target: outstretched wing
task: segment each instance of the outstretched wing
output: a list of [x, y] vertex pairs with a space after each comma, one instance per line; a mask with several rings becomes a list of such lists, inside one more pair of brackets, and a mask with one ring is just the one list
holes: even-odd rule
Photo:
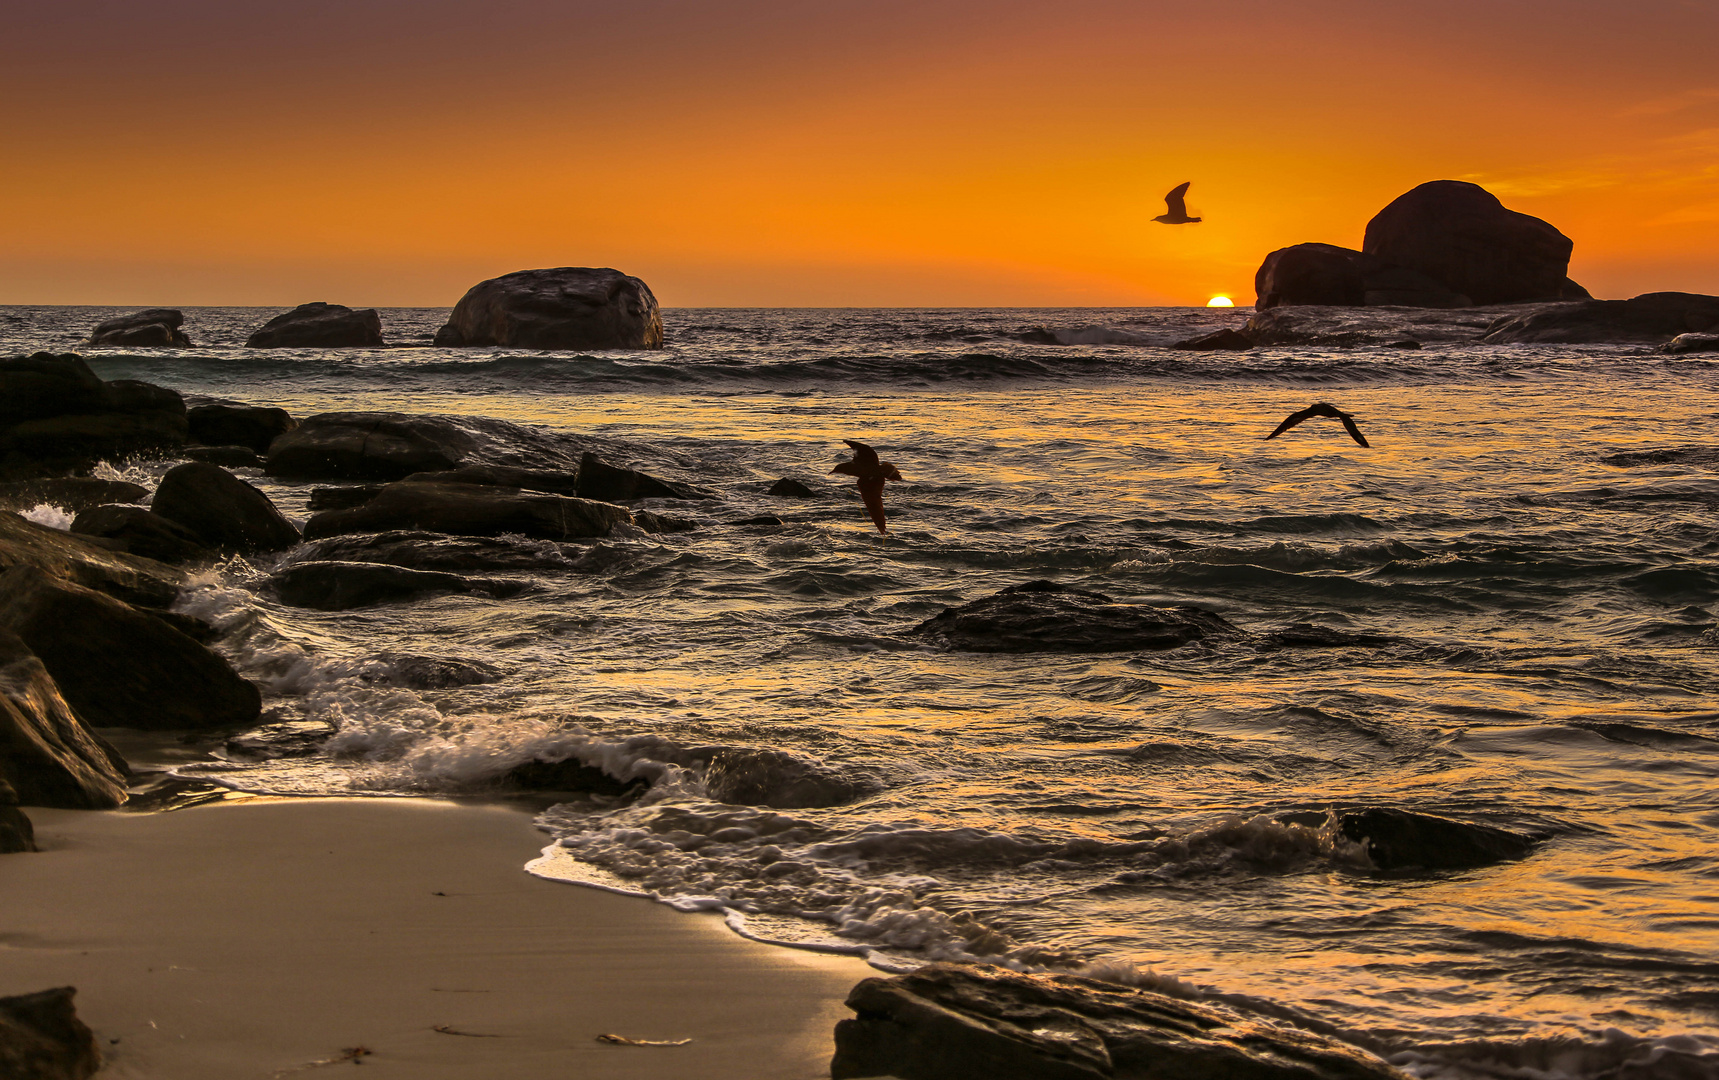
[[1277, 426], [1277, 428], [1264, 438], [1268, 440], [1276, 437], [1284, 432], [1315, 415], [1315, 409], [1311, 407], [1291, 414]]
[[863, 465], [876, 465], [879, 460], [879, 455], [874, 449], [865, 444], [849, 439], [843, 439], [845, 443], [854, 450], [854, 462]]
[[1170, 217], [1186, 217], [1185, 193], [1191, 185], [1191, 181], [1180, 184], [1171, 190], [1165, 197]]
[[874, 477], [863, 477], [858, 480], [858, 486], [868, 511], [879, 532], [887, 535], [886, 518], [883, 503], [883, 495], [885, 480], [881, 475]]
[[1370, 445], [1350, 416], [1345, 413], [1339, 413], [1339, 419], [1350, 436], [1362, 447], [1369, 447]]

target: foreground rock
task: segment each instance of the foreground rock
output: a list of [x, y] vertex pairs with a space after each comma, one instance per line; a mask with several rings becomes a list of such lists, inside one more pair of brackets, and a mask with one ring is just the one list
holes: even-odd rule
[[1506, 209], [1497, 198], [1480, 186], [1463, 181], [1441, 180], [1420, 185], [1391, 202], [1367, 224], [1362, 251], [1380, 262], [1420, 273], [1480, 306], [1576, 298], [1578, 287], [1567, 280], [1568, 265], [1573, 247], [1571, 240], [1544, 220]]
[[22, 477], [88, 470], [98, 461], [169, 452], [185, 444], [188, 432], [185, 405], [178, 393], [150, 384], [127, 380], [102, 382], [77, 355], [38, 353], [29, 357], [0, 360], [0, 473]]
[[234, 406], [219, 404], [207, 404], [190, 408], [187, 417], [190, 437], [199, 443], [209, 446], [245, 446], [260, 455], [267, 453], [274, 439], [296, 427], [297, 423], [286, 410], [272, 407]]
[[258, 688], [237, 675], [225, 660], [165, 621], [91, 590], [52, 578], [34, 566], [19, 565], [0, 575], [0, 627], [16, 634], [41, 661], [77, 714], [92, 726], [163, 730], [203, 730], [253, 725], [261, 711]]
[[125, 802], [125, 766], [118, 753], [81, 721], [41, 661], [17, 635], [0, 629], [0, 790], [11, 800], [25, 805], [77, 809], [111, 809]]
[[1528, 343], [1583, 344], [1592, 343], [1663, 343], [1692, 331], [1705, 332], [1719, 328], [1719, 296], [1673, 292], [1644, 294], [1627, 300], [1594, 300], [1553, 306], [1504, 316], [1491, 325], [1480, 339], [1485, 344]]
[[579, 496], [579, 473], [483, 465], [474, 465], [447, 471], [414, 474], [407, 478], [415, 482], [461, 483], [513, 488], [573, 496]]
[[326, 511], [311, 517], [303, 533], [308, 541], [345, 534], [408, 530], [421, 530], [467, 536], [496, 536], [514, 534], [553, 540], [608, 536], [616, 525], [632, 523], [632, 515], [624, 508], [603, 502], [511, 489], [468, 484], [403, 481], [389, 485], [372, 500], [351, 509]]
[[445, 572], [417, 570], [377, 563], [323, 561], [296, 563], [275, 574], [269, 581], [283, 604], [319, 610], [341, 610], [414, 600], [438, 594], [476, 594], [501, 598], [517, 595], [529, 586], [523, 581], [469, 578]]
[[582, 498], [610, 502], [622, 502], [653, 498], [702, 499], [711, 498], [709, 494], [687, 485], [665, 482], [638, 471], [612, 466], [602, 461], [594, 454], [588, 452], [583, 454], [579, 465], [577, 494]]
[[1485, 825], [1390, 808], [1367, 808], [1344, 811], [1338, 815], [1338, 833], [1352, 842], [1362, 844], [1369, 859], [1380, 870], [1424, 869], [1429, 870], [1466, 869], [1520, 859], [1531, 853], [1539, 840]]
[[247, 348], [355, 348], [384, 346], [379, 315], [375, 309], [356, 310], [340, 305], [313, 301], [271, 319], [249, 337], [246, 343]]
[[663, 346], [662, 321], [655, 296], [643, 281], [609, 268], [565, 267], [519, 271], [475, 284], [457, 303], [445, 325], [435, 334], [434, 345], [441, 347], [500, 346], [547, 350], [656, 349]]
[[69, 529], [72, 533], [96, 538], [114, 545], [116, 550], [177, 566], [214, 558], [216, 552], [209, 548], [198, 535], [182, 525], [142, 507], [125, 505], [104, 505], [79, 513]]
[[576, 569], [575, 560], [583, 553], [577, 548], [566, 548], [548, 541], [513, 538], [459, 536], [423, 531], [399, 530], [370, 534], [349, 534], [318, 539], [299, 548], [294, 554], [305, 560], [366, 562], [459, 573], [502, 570], [529, 571], [544, 569], [566, 571]]
[[993, 595], [940, 613], [917, 626], [909, 633], [957, 650], [984, 652], [1043, 652], [1070, 653], [1168, 649], [1213, 637], [1236, 637], [1241, 631], [1219, 616], [1195, 607], [1159, 608], [1145, 605], [1117, 603], [1108, 596], [1040, 580], [1009, 588]]
[[279, 437], [270, 447], [265, 468], [269, 475], [308, 480], [377, 481], [400, 480], [417, 473], [455, 470], [470, 466], [497, 466], [576, 475], [583, 447], [578, 440], [543, 429], [484, 417], [425, 416], [380, 412], [323, 413], [305, 419], [295, 429]]
[[998, 968], [934, 964], [902, 977], [864, 979], [851, 990], [846, 1003], [858, 1016], [836, 1024], [832, 1080], [888, 1076], [906, 1080], [969, 1080], [990, 1077], [1018, 1080], [1409, 1080], [1406, 1074], [1364, 1051], [1324, 1036], [1252, 1018], [1232, 1009], [1073, 976], [1024, 975]]
[[206, 547], [245, 554], [285, 549], [299, 543], [300, 533], [260, 490], [219, 467], [208, 463], [192, 462], [173, 467], [161, 480], [151, 505], [152, 512], [188, 528]]
[[1688, 333], [1679, 335], [1661, 347], [1660, 351], [1671, 354], [1719, 351], [1719, 332], [1714, 333]]
[[10, 1080], [86, 1080], [99, 1071], [102, 1059], [92, 1031], [77, 1017], [73, 1003], [74, 987], [62, 987], [34, 993], [0, 998], [0, 1076]]
[[52, 577], [94, 589], [128, 603], [154, 607], [168, 607], [188, 580], [183, 572], [156, 560], [119, 553], [84, 537], [31, 522], [14, 513], [0, 512], [0, 572], [21, 565], [33, 566]]
[[181, 311], [173, 309], [148, 309], [99, 323], [91, 333], [90, 343], [94, 345], [157, 347], [189, 347], [191, 342], [181, 329], [184, 317]]
[[85, 477], [57, 477], [34, 480], [0, 483], [0, 509], [30, 509], [44, 502], [73, 512], [109, 503], [134, 503], [148, 496], [147, 488], [127, 482]]

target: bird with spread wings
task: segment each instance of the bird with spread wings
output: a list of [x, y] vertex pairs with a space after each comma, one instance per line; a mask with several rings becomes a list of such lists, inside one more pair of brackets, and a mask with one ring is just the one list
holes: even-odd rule
[[1348, 434], [1362, 447], [1370, 446], [1350, 414], [1337, 409], [1329, 403], [1317, 403], [1291, 414], [1279, 424], [1277, 428], [1264, 438], [1267, 440], [1275, 438], [1284, 432], [1306, 420], [1316, 417], [1334, 418], [1340, 420]]
[[1175, 225], [1202, 222], [1202, 218], [1188, 216], [1185, 201], [1185, 195], [1192, 182], [1188, 181], [1176, 186], [1166, 195], [1167, 213], [1153, 217], [1154, 221], [1171, 225]]
[[857, 485], [869, 513], [879, 532], [887, 536], [886, 516], [883, 504], [883, 492], [886, 479], [904, 483], [903, 478], [892, 463], [880, 460], [876, 451], [868, 445], [849, 439], [843, 439], [845, 443], [855, 451], [852, 460], [839, 463], [829, 471], [833, 474], [851, 475], [857, 477]]

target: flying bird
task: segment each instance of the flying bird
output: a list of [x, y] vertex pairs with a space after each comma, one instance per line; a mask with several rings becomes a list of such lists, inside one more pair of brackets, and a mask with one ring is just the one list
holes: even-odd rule
[[880, 533], [887, 536], [886, 517], [883, 505], [883, 492], [886, 479], [903, 483], [903, 478], [892, 463], [880, 460], [876, 450], [864, 444], [850, 439], [843, 439], [845, 443], [854, 450], [853, 460], [838, 463], [830, 473], [857, 476], [857, 485], [870, 515]]
[[1348, 433], [1362, 448], [1370, 445], [1355, 423], [1351, 415], [1342, 411], [1327, 403], [1317, 403], [1289, 415], [1275, 430], [1265, 437], [1266, 441], [1273, 438], [1304, 421], [1314, 417], [1326, 417], [1339, 419]]
[[1153, 218], [1154, 221], [1170, 225], [1175, 225], [1201, 222], [1201, 217], [1188, 217], [1185, 202], [1185, 195], [1192, 181], [1181, 184], [1174, 188], [1165, 196], [1168, 212]]

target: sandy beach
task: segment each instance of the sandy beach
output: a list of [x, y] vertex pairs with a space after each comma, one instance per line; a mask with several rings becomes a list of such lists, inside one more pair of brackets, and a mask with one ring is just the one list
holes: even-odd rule
[[[0, 861], [0, 996], [75, 984], [79, 1016], [95, 1030], [113, 1080], [237, 1080], [306, 1075], [347, 1068], [348, 1049], [363, 1047], [364, 1076], [383, 1078], [731, 1078], [798, 1080], [827, 1076], [833, 1034], [848, 987], [871, 972], [861, 961], [756, 945], [732, 936], [715, 916], [683, 915], [643, 901], [536, 879], [521, 868], [548, 841], [518, 808], [411, 799], [253, 800], [160, 814], [31, 810], [41, 851]], [[675, 1047], [610, 1046], [595, 1039], [605, 1032], [636, 1039], [692, 1041]]]

